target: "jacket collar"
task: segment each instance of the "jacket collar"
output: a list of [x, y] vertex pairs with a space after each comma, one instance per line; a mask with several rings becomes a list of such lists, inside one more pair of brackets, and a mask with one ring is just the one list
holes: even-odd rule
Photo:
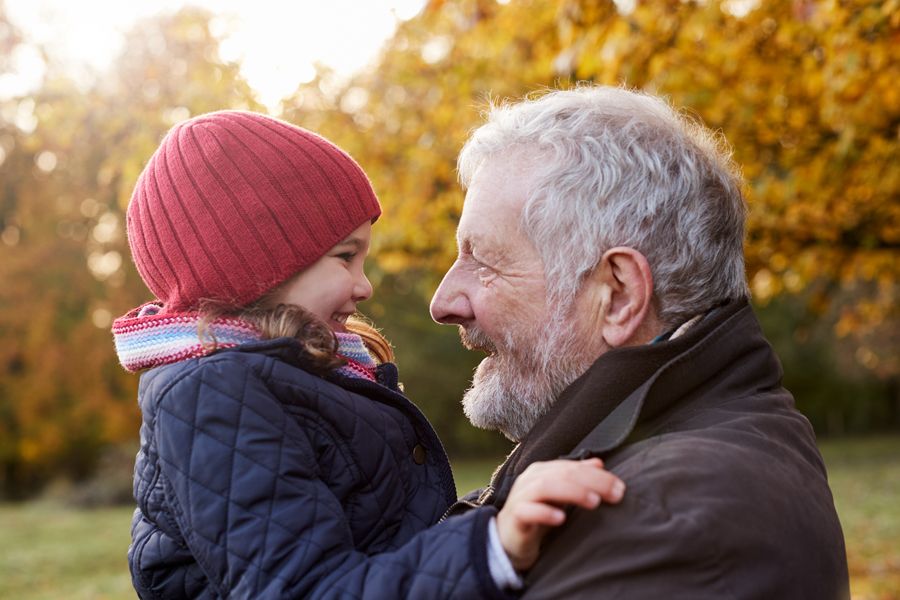
[[[222, 349], [221, 351], [240, 352], [248, 352], [272, 357], [296, 367], [306, 370], [308, 366], [303, 359], [303, 354], [299, 342], [294, 338], [282, 337], [245, 343], [235, 347]], [[381, 363], [374, 367], [375, 380], [380, 384], [390, 389], [394, 392], [401, 392], [397, 367], [392, 363]], [[345, 381], [352, 378], [341, 372], [327, 374], [324, 378], [333, 381]]]
[[502, 505], [515, 478], [531, 463], [563, 457], [580, 459], [609, 452], [621, 445], [639, 425], [672, 408], [715, 373], [730, 369], [735, 362], [742, 361], [734, 376], [742, 381], [730, 381], [728, 385], [757, 385], [768, 377], [772, 386], [780, 381], [781, 367], [764, 338], [748, 301], [742, 299], [715, 309], [679, 338], [655, 344], [611, 350], [600, 357], [591, 368], [564, 391], [548, 413], [539, 421], [494, 475], [490, 486], [481, 497], [481, 501]]

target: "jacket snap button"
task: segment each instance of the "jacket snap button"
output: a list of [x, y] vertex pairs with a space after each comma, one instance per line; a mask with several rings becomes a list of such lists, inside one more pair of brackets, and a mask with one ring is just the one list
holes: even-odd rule
[[426, 453], [425, 448], [420, 444], [416, 444], [413, 450], [413, 458], [416, 464], [421, 465], [425, 463]]

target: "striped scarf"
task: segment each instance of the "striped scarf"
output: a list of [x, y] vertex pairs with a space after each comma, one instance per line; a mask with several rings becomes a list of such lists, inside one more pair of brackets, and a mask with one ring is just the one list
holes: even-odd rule
[[347, 360], [347, 364], [336, 369], [337, 373], [350, 377], [367, 379], [371, 381], [376, 381], [375, 372], [377, 363], [370, 353], [359, 335], [351, 333], [336, 333], [338, 344], [337, 354]]
[[[151, 302], [135, 309], [114, 321], [112, 329], [117, 354], [120, 362], [127, 371], [132, 372], [206, 355], [216, 350], [262, 340], [261, 333], [251, 324], [238, 318], [222, 317], [210, 322], [207, 329], [214, 336], [215, 344], [211, 344], [212, 336], [205, 345], [199, 337], [198, 330], [201, 314], [194, 312], [160, 314], [161, 305]], [[335, 371], [349, 377], [362, 378], [375, 381], [375, 368], [377, 364], [366, 348], [360, 336], [350, 333], [337, 333], [338, 346], [337, 354], [347, 360], [347, 364]]]

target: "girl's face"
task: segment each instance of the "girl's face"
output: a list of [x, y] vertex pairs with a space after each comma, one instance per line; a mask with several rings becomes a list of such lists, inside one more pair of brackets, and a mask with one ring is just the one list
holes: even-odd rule
[[356, 312], [357, 304], [372, 296], [372, 287], [364, 272], [364, 263], [368, 252], [371, 234], [371, 222], [366, 222], [333, 247], [317, 261], [288, 280], [277, 289], [267, 304], [274, 306], [278, 304], [298, 305], [311, 312], [324, 321], [336, 332], [345, 332], [346, 319]]

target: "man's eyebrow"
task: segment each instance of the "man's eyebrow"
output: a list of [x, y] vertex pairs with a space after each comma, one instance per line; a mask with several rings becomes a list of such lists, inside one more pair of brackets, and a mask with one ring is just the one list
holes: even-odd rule
[[[457, 239], [458, 251], [459, 255], [471, 255], [478, 261], [499, 262], [504, 261], [508, 254], [508, 249], [500, 245], [487, 242], [485, 237], [470, 233]], [[478, 256], [474, 256], [477, 251]]]
[[457, 243], [458, 247], [461, 252], [471, 253], [474, 248], [480, 248], [485, 246], [487, 239], [482, 231], [478, 231], [468, 230], [460, 235], [458, 234]]

